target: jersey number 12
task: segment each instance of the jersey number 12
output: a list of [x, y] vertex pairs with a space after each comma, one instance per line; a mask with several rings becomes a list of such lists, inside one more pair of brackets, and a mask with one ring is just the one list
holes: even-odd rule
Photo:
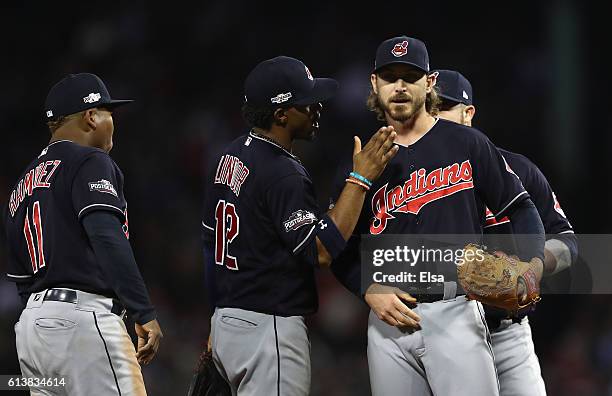
[[219, 200], [215, 212], [216, 225], [215, 228], [215, 262], [219, 265], [224, 265], [229, 269], [234, 270], [238, 270], [238, 263], [237, 259], [229, 254], [229, 246], [239, 233], [239, 219], [234, 204], [225, 202], [224, 200]]
[[[43, 230], [42, 225], [40, 204], [37, 200], [33, 205], [32, 218], [33, 216], [33, 227], [31, 227], [30, 225], [29, 212], [29, 208], [27, 209], [24, 224], [24, 229], [23, 229], [32, 266], [33, 273], [37, 273], [40, 268], [45, 267], [45, 261], [43, 247]], [[34, 229], [35, 235], [35, 239], [32, 230], [32, 228]], [[37, 241], [35, 246], [34, 239]]]

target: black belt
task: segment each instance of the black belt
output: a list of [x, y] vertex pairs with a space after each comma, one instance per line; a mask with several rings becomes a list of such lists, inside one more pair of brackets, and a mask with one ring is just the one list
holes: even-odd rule
[[425, 287], [421, 287], [409, 288], [405, 291], [417, 300], [417, 303], [430, 303], [443, 300], [444, 298], [444, 283], [436, 283], [434, 284], [430, 284]]
[[521, 312], [513, 316], [509, 316], [505, 310], [499, 308], [493, 307], [489, 305], [483, 304], [484, 311], [485, 315], [485, 320], [490, 331], [491, 330], [496, 330], [500, 327], [503, 320], [512, 320], [513, 323], [521, 323], [522, 319], [528, 315], [528, 311]]
[[[44, 296], [43, 301], [54, 301], [70, 303], [75, 304], [78, 302], [77, 292], [75, 290], [59, 289], [48, 289]], [[111, 313], [121, 316], [124, 312], [124, 308], [122, 304], [117, 300], [113, 298], [112, 303]]]
[[501, 326], [501, 322], [504, 320], [512, 320], [513, 323], [516, 323], [521, 324], [521, 322], [524, 317], [525, 316], [511, 317], [512, 318], [505, 317], [501, 317], [489, 314], [485, 314], [485, 320], [490, 331], [492, 331], [496, 330]]
[[421, 294], [411, 294], [411, 296], [415, 298], [417, 301], [417, 303], [430, 303], [443, 300], [444, 298], [444, 294], [434, 293], [423, 293]]

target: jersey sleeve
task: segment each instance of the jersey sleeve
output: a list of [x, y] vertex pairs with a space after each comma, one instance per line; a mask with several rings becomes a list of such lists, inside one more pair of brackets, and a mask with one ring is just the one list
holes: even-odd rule
[[209, 242], [215, 238], [215, 227], [216, 223], [215, 218], [215, 206], [218, 202], [218, 195], [216, 192], [216, 188], [214, 181], [215, 172], [216, 168], [215, 163], [215, 158], [218, 162], [218, 157], [214, 157], [214, 159], [208, 161], [207, 167], [209, 170], [207, 173], [204, 185], [204, 194], [203, 215], [201, 224], [202, 237], [204, 242]]
[[472, 149], [471, 155], [475, 188], [477, 193], [492, 212], [496, 219], [500, 219], [504, 217], [512, 206], [529, 197], [518, 177], [510, 167], [502, 155], [493, 144], [486, 136], [482, 135]]
[[312, 243], [316, 236], [316, 226], [319, 216], [319, 209], [316, 202], [312, 182], [302, 174], [294, 174], [285, 177], [273, 183], [267, 190], [265, 196], [266, 203], [274, 226], [284, 245], [296, 256], [308, 248], [316, 248], [316, 244]]
[[544, 225], [546, 234], [550, 234], [573, 233], [573, 229], [558, 201], [556, 196], [546, 178], [537, 166], [525, 158], [524, 160], [529, 170], [528, 174], [524, 181], [524, 185], [536, 207]]
[[117, 167], [109, 156], [101, 152], [95, 153], [86, 158], [76, 172], [72, 185], [72, 195], [73, 207], [80, 221], [88, 212], [99, 210], [104, 210], [112, 212], [119, 216], [122, 221], [125, 221], [124, 205], [123, 200], [123, 181], [121, 176]]

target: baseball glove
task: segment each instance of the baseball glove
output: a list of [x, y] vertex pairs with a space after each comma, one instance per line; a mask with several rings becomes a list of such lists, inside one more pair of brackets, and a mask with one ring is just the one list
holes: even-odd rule
[[[458, 279], [468, 298], [480, 301], [485, 304], [504, 309], [511, 315], [515, 315], [520, 311], [529, 308], [540, 300], [539, 287], [535, 273], [528, 263], [503, 255], [495, 255], [488, 253], [478, 246], [473, 244], [468, 244], [464, 250], [463, 265], [457, 265]], [[525, 290], [520, 294], [519, 289]]]
[[205, 348], [204, 352], [200, 356], [197, 367], [191, 381], [187, 396], [231, 396], [232, 394], [228, 384], [218, 371], [215, 365], [212, 357], [212, 353]]

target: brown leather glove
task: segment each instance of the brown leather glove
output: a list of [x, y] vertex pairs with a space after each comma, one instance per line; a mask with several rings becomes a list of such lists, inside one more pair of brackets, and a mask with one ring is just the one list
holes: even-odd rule
[[207, 349], [200, 355], [198, 365], [192, 379], [188, 392], [188, 396], [231, 396], [232, 394], [228, 384], [218, 371], [214, 363], [212, 356], [212, 352]]
[[[496, 255], [488, 253], [478, 246], [473, 244], [468, 244], [465, 248], [464, 264], [457, 266], [458, 278], [461, 285], [466, 293], [468, 298], [476, 300], [488, 305], [504, 309], [512, 316], [536, 303], [541, 299], [539, 295], [539, 286], [536, 275], [529, 263], [521, 261], [506, 255]], [[524, 293], [519, 293], [519, 289], [524, 290]]]

